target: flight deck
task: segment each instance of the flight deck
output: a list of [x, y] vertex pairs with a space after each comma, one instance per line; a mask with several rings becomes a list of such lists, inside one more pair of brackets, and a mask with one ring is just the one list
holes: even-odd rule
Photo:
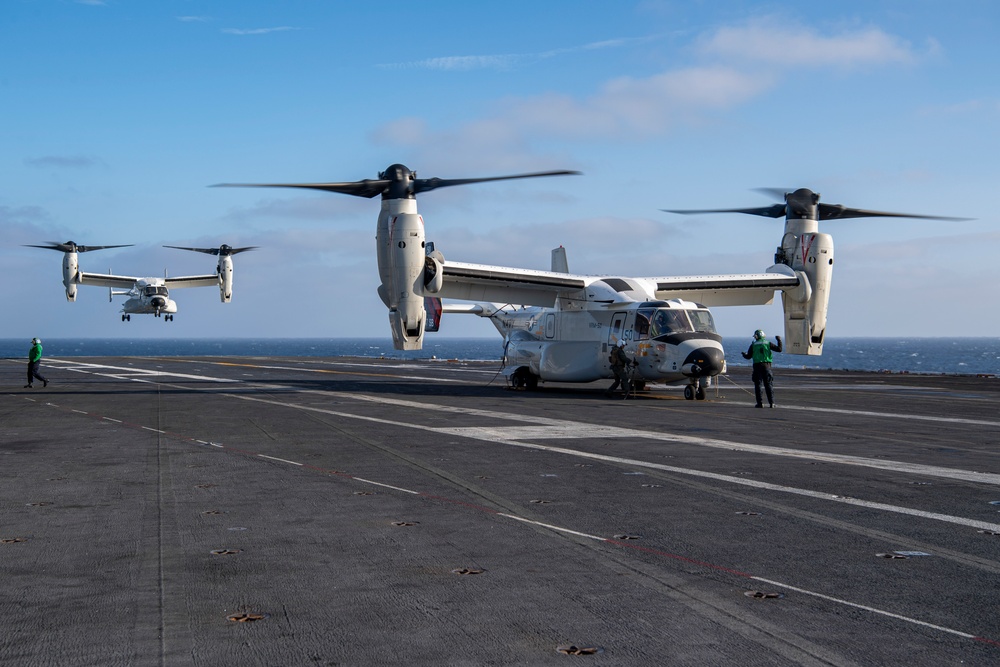
[[682, 388], [652, 387], [626, 400], [604, 395], [608, 381], [579, 385], [545, 383], [535, 391], [509, 389], [495, 363], [306, 357], [66, 358], [44, 359], [48, 388], [24, 389], [24, 360], [0, 361], [0, 460], [2, 476], [0, 663], [23, 665], [981, 665], [1000, 664], [1000, 421], [1000, 378], [775, 369], [776, 409], [755, 409], [749, 367], [732, 368], [701, 402], [684, 400]]

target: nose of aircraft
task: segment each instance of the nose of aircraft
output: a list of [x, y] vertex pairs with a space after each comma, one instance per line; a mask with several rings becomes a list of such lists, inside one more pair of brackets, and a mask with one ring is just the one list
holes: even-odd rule
[[722, 371], [724, 362], [724, 353], [721, 349], [715, 348], [703, 347], [695, 350], [687, 356], [682, 367], [682, 372], [686, 375], [693, 377], [714, 376], [718, 374]]
[[161, 308], [165, 306], [165, 298], [157, 296], [159, 297], [154, 297], [151, 301], [152, 305], [157, 308]]

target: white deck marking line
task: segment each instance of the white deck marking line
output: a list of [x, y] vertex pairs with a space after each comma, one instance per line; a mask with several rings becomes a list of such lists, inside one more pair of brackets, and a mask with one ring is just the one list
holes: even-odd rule
[[266, 455], [262, 454], [257, 454], [257, 456], [263, 458], [285, 463], [298, 466], [302, 466], [304, 464], [296, 462], [276, 457]]
[[415, 491], [378, 482], [358, 477], [352, 477], [350, 478], [361, 482], [395, 490], [415, 495], [422, 495], [421, 492]]
[[[241, 383], [241, 380], [187, 374], [155, 370], [76, 362], [69, 366], [63, 366], [61, 370], [66, 370], [78, 372], [96, 374], [94, 370], [118, 371], [110, 376], [119, 379], [130, 379], [134, 380], [138, 377], [150, 378], [155, 377], [187, 379], [221, 383]], [[57, 360], [49, 360], [54, 362]]]
[[102, 419], [113, 422], [118, 423], [124, 423], [120, 420], [115, 419], [108, 417], [102, 417]]
[[898, 620], [924, 627], [970, 639], [977, 639], [976, 635], [963, 632], [887, 611], [819, 593], [760, 577], [751, 575], [750, 579], [758, 581], [806, 595], [843, 605], [859, 609]]
[[90, 414], [87, 412], [75, 409], [70, 410], [75, 413], [87, 415], [85, 414]]
[[214, 447], [221, 448], [225, 449], [224, 445], [219, 444], [215, 443], [207, 443], [210, 445]]
[[853, 410], [830, 408], [786, 405], [782, 404], [780, 410], [794, 410], [818, 412], [885, 418], [891, 418], [908, 420], [975, 425], [980, 425], [1000, 427], [1000, 422], [996, 421], [964, 418], [939, 417], [925, 415], [894, 413], [884, 413], [871, 411]]
[[[894, 472], [952, 479], [995, 485], [1000, 485], [1000, 474], [972, 471], [896, 461], [810, 451], [664, 433], [573, 422], [563, 422], [557, 426], [541, 427], [474, 427], [440, 428], [439, 430], [448, 434], [486, 439], [515, 440], [603, 438], [642, 438], [736, 451], [805, 459], [815, 461], [872, 468]], [[478, 430], [482, 435], [470, 433]]]
[[166, 433], [165, 431], [145, 426], [141, 426], [142, 429], [159, 433], [163, 434]]
[[[269, 399], [231, 394], [224, 394], [229, 397], [310, 411], [353, 419], [428, 431], [448, 435], [453, 435], [524, 448], [534, 449], [584, 458], [659, 470], [731, 483], [760, 489], [792, 494], [895, 513], [919, 517], [982, 529], [1000, 532], [1000, 525], [966, 518], [881, 503], [827, 493], [751, 480], [746, 478], [703, 471], [558, 447], [522, 442], [506, 437], [502, 428], [441, 428], [349, 413], [316, 407], [300, 405]], [[635, 431], [630, 433], [634, 437], [645, 437], [657, 435], [647, 432]], [[591, 424], [578, 424], [590, 436]], [[736, 443], [729, 443], [729, 449], [740, 449], [745, 447]], [[1000, 477], [996, 475], [981, 474], [981, 477]], [[414, 403], [425, 408], [432, 407], [426, 404]]]
[[531, 520], [511, 514], [501, 513], [497, 515], [521, 522], [547, 528], [558, 532], [571, 534], [603, 542], [608, 542], [607, 538], [596, 536], [562, 527]]

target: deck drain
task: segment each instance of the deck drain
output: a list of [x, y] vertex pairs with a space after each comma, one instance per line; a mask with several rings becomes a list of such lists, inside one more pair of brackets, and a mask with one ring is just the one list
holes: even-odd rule
[[458, 568], [452, 570], [452, 574], [465, 575], [471, 575], [482, 574], [486, 570], [475, 568]]
[[216, 486], [215, 484], [207, 483], [203, 484], [199, 484], [197, 486], [196, 484], [194, 488], [205, 489], [212, 488]]
[[209, 510], [205, 511], [202, 512], [203, 515], [220, 515], [224, 514], [224, 512], [220, 510], [214, 509], [213, 510]]
[[615, 539], [622, 540], [637, 540], [642, 538], [638, 535], [626, 534], [620, 534], [618, 535], [614, 535]]
[[33, 507], [39, 507], [52, 505], [52, 502], [42, 501], [43, 502], [38, 502], [30, 503], [26, 504], [26, 506]]
[[641, 486], [644, 488], [662, 488], [662, 485], [656, 484], [642, 484]]
[[47, 481], [62, 481], [68, 479], [65, 477], [54, 477], [52, 478], [47, 478], [46, 482]]
[[552, 501], [540, 499], [534, 499], [530, 501], [530, 503], [535, 504], [550, 504], [551, 502]]
[[0, 544], [9, 544], [26, 542], [28, 538], [16, 537], [14, 538], [8, 538], [0, 539]]
[[737, 511], [736, 513], [737, 515], [754, 516], [759, 516], [760, 514], [759, 512], [749, 511]]
[[217, 549], [210, 552], [213, 555], [234, 555], [239, 553], [242, 551], [239, 549]]
[[391, 523], [393, 526], [402, 527], [409, 527], [417, 525], [419, 522], [396, 521]]
[[484, 475], [480, 475], [480, 476], [475, 477], [480, 480], [486, 480], [490, 479], [489, 477]]
[[783, 599], [784, 594], [776, 592], [752, 591], [745, 591], [744, 595], [751, 598], [758, 599]]
[[909, 556], [898, 553], [877, 553], [876, 557], [888, 559], [907, 559]]
[[993, 531], [987, 530], [979, 530], [978, 533], [980, 534], [994, 536], [1000, 536], [1000, 532]]
[[918, 481], [914, 481], [910, 483], [913, 485], [932, 485], [932, 483], [930, 482]]
[[556, 648], [558, 652], [568, 655], [591, 655], [603, 653], [604, 648], [593, 646], [589, 646], [579, 647], [575, 645], [563, 645]]
[[374, 492], [370, 491], [357, 491], [353, 494], [359, 496], [367, 496], [374, 495]]
[[226, 530], [233, 531], [245, 531], [249, 529], [245, 527], [244, 527], [230, 527]]
[[226, 617], [229, 622], [246, 623], [258, 621], [267, 618], [267, 614], [253, 613], [243, 613], [241, 614], [234, 614]]

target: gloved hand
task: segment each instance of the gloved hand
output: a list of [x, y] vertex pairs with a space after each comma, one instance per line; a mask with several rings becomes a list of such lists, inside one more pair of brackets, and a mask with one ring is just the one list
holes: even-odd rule
[[781, 344], [781, 337], [777, 335], [776, 334], [775, 338], [778, 343]]

